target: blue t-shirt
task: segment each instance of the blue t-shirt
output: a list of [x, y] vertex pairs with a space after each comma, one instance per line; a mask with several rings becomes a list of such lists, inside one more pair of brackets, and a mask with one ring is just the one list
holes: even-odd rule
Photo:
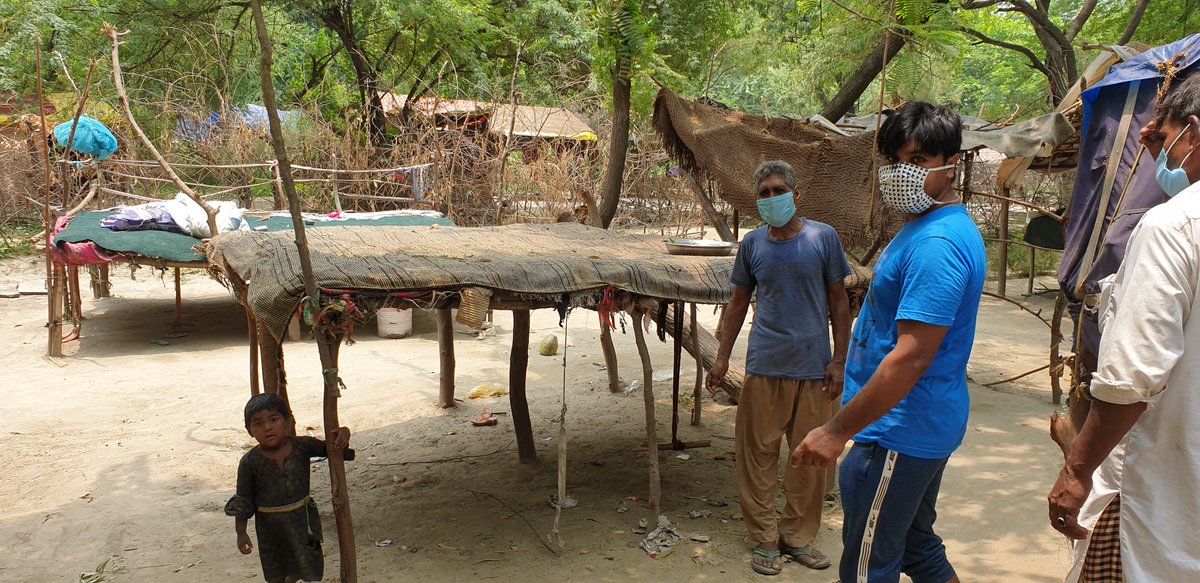
[[854, 437], [855, 443], [876, 443], [903, 454], [924, 459], [946, 459], [963, 442], [969, 409], [966, 369], [972, 348], [979, 304], [986, 275], [986, 258], [983, 240], [964, 206], [952, 206], [936, 210], [904, 226], [880, 256], [868, 294], [852, 334], [845, 377], [843, 404], [848, 403], [866, 384], [882, 361], [896, 346], [898, 320], [915, 321], [949, 328], [931, 365], [909, 393], [896, 407]]
[[803, 229], [795, 236], [785, 241], [770, 240], [765, 226], [748, 233], [739, 247], [731, 276], [732, 284], [757, 294], [756, 308], [747, 351], [747, 372], [757, 376], [800, 381], [824, 378], [826, 368], [830, 362], [828, 287], [843, 280], [851, 272], [835, 230], [826, 224], [805, 219]]

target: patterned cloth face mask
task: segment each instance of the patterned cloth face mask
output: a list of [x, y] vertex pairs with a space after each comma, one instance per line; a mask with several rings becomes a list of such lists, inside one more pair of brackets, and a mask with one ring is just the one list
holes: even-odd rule
[[924, 186], [927, 176], [932, 172], [954, 168], [954, 164], [931, 168], [927, 168], [904, 162], [899, 162], [880, 167], [878, 172], [881, 194], [884, 202], [898, 212], [905, 214], [920, 214], [937, 204], [948, 204], [936, 201], [926, 193]]

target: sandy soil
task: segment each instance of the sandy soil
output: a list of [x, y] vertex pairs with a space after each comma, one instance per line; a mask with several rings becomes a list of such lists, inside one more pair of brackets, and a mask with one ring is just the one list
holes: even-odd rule
[[[532, 419], [542, 463], [536, 470], [518, 465], [510, 419], [494, 427], [474, 428], [468, 423], [484, 406], [507, 412], [507, 399], [466, 400], [453, 410], [437, 409], [437, 344], [431, 315], [417, 315], [414, 336], [400, 341], [375, 338], [373, 326], [359, 332], [357, 345], [342, 349], [342, 422], [352, 428], [359, 459], [347, 465], [361, 581], [753, 581], [737, 502], [732, 450], [734, 408], [704, 397], [702, 426], [681, 425], [683, 440], [712, 439], [712, 448], [689, 450], [690, 460], [662, 454], [664, 510], [684, 534], [705, 533], [712, 542], [684, 544], [666, 557], [650, 559], [631, 530], [640, 518], [654, 519], [642, 505], [620, 514], [614, 509], [624, 497], [648, 495], [642, 397], [608, 394], [594, 314], [577, 311], [569, 321], [567, 398], [569, 435], [568, 484], [579, 506], [561, 514], [562, 549], [544, 546], [555, 516], [546, 499], [555, 491], [556, 422], [563, 392], [561, 359], [531, 355], [529, 372]], [[111, 581], [185, 582], [261, 580], [257, 557], [237, 554], [232, 522], [221, 511], [234, 486], [237, 460], [253, 442], [242, 427], [241, 408], [249, 395], [245, 320], [227, 290], [198, 272], [184, 275], [184, 335], [161, 347], [150, 343], [172, 331], [174, 308], [170, 279], [143, 268], [133, 282], [125, 267], [114, 268], [113, 298], [86, 302], [84, 335], [61, 360], [45, 358], [45, 297], [0, 300], [0, 386], [4, 387], [0, 501], [0, 580], [11, 582], [77, 581], [80, 574], [115, 556], [126, 568]], [[972, 385], [973, 407], [966, 443], [952, 459], [941, 492], [939, 525], [957, 569], [966, 581], [1055, 581], [1066, 572], [1067, 546], [1047, 525], [1044, 500], [1062, 458], [1045, 433], [1051, 407], [1044, 376], [1039, 374], [996, 390]], [[1047, 328], [1011, 304], [985, 298], [970, 376], [980, 384], [1016, 375], [1046, 362]], [[458, 395], [484, 382], [506, 383], [511, 320], [498, 313], [499, 334], [482, 339], [458, 336]], [[300, 431], [321, 435], [319, 367], [314, 344], [306, 341], [286, 345], [290, 389]], [[317, 463], [312, 480], [326, 530], [327, 581], [337, 580], [338, 558], [325, 463]], [[0, 282], [40, 279], [40, 263], [22, 259], [0, 264]], [[840, 511], [830, 507], [818, 545], [836, 558], [840, 551]], [[616, 335], [623, 379], [640, 378], [633, 336]], [[669, 383], [655, 383], [659, 437], [669, 438], [671, 405]], [[837, 575], [789, 565], [777, 580], [827, 582]], [[551, 310], [533, 314], [533, 341], [561, 331]], [[655, 365], [669, 369], [670, 345], [652, 341]], [[683, 386], [690, 391], [694, 366], [685, 360]], [[703, 310], [702, 324], [714, 325], [711, 310]], [[693, 510], [711, 511], [705, 518], [688, 517]], [[1033, 299], [1050, 314], [1048, 300]]]

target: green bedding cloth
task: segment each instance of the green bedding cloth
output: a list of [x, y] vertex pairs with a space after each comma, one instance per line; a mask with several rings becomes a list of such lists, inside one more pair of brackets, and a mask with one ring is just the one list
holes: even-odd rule
[[[205, 261], [205, 255], [195, 248], [202, 244], [199, 239], [181, 234], [150, 230], [130, 231], [113, 231], [100, 226], [100, 220], [113, 213], [109, 211], [81, 212], [54, 238], [55, 244], [89, 242], [110, 253], [128, 253], [167, 261], [200, 263]], [[319, 221], [305, 227], [310, 229], [337, 226], [427, 226], [431, 225], [454, 226], [450, 220], [443, 218], [431, 218], [419, 216], [395, 216], [373, 219], [350, 219], [338, 221]], [[266, 226], [268, 231], [292, 230], [291, 218], [273, 216], [266, 219], [248, 217], [247, 221], [251, 228]]]

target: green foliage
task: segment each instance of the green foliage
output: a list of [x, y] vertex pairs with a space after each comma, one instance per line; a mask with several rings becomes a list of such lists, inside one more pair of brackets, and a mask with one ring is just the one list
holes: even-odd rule
[[[886, 104], [914, 98], [950, 102], [968, 113], [994, 119], [1040, 114], [1050, 108], [1046, 79], [1018, 52], [983, 43], [959, 31], [965, 26], [998, 40], [1025, 46], [1042, 57], [1040, 42], [1026, 18], [1001, 6], [965, 11], [957, 0], [894, 0], [895, 15], [886, 13], [890, 3], [871, 0], [654, 0], [277, 0], [266, 3], [268, 27], [275, 44], [275, 75], [282, 107], [302, 107], [339, 130], [350, 127], [361, 114], [362, 98], [347, 43], [357, 46], [380, 91], [506, 102], [514, 72], [521, 103], [571, 106], [592, 117], [611, 96], [612, 79], [632, 79], [635, 125], [648, 116], [658, 81], [689, 97], [707, 96], [744, 111], [798, 117], [817, 112], [879, 42], [885, 27], [901, 29], [910, 39], [901, 54], [888, 65]], [[257, 41], [244, 3], [224, 0], [10, 0], [0, 3], [0, 91], [33, 92], [33, 48], [40, 38], [48, 92], [72, 90], [53, 51], [62, 52], [70, 75], [81, 85], [90, 61], [97, 63], [93, 95], [97, 101], [112, 101], [109, 41], [98, 32], [102, 21], [130, 31], [121, 48], [127, 84], [137, 114], [156, 139], [170, 135], [175, 113], [205, 114], [220, 108], [260, 102]], [[1151, 46], [1171, 41], [1196, 30], [1188, 0], [1154, 0], [1133, 40]], [[1121, 36], [1135, 3], [1102, 0], [1074, 44], [1111, 43]], [[1065, 28], [1080, 10], [1081, 0], [1049, 2], [1052, 20]], [[879, 94], [877, 84], [859, 99], [859, 112], [875, 110]], [[331, 24], [331, 14], [345, 19], [344, 37]], [[1079, 49], [1077, 56], [1082, 70], [1095, 54]]]
[[[1007, 261], [1009, 275], [1013, 277], [1028, 277], [1030, 270], [1030, 261], [1031, 249], [1023, 245], [1009, 245]], [[1060, 252], [1038, 250], [1035, 256], [1035, 262], [1036, 276], [1056, 275], [1062, 256]], [[989, 241], [985, 243], [988, 260], [988, 269], [990, 273], [998, 273], [1000, 242]], [[1020, 232], [1010, 232], [1010, 240], [1020, 241], [1024, 234]]]
[[7, 259], [13, 257], [33, 254], [35, 250], [29, 239], [43, 230], [42, 225], [35, 223], [10, 223], [8, 224], [0, 224], [0, 260]]

